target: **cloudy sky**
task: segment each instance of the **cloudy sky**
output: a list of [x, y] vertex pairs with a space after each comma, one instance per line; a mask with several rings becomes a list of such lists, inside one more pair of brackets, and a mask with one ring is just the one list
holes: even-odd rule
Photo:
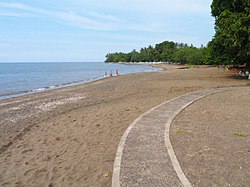
[[155, 44], [166, 40], [191, 44], [199, 47], [201, 44], [206, 45], [214, 34], [213, 25], [214, 21], [210, 14], [210, 8], [211, 0], [105, 0], [32, 0], [0, 1], [0, 62], [6, 62], [67, 61], [104, 61], [106, 53], [119, 51], [128, 52], [134, 49], [138, 50], [142, 47]]

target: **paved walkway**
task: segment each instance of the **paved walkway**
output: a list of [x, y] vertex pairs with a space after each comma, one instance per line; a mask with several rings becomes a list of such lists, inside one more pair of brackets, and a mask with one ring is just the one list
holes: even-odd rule
[[169, 134], [170, 124], [179, 113], [185, 108], [197, 100], [209, 95], [221, 92], [229, 91], [238, 88], [219, 88], [215, 89], [203, 90], [187, 94], [176, 98], [161, 104], [153, 108], [136, 119], [128, 128], [121, 139], [117, 152], [115, 160], [112, 182], [112, 187], [127, 186], [142, 186], [146, 187], [157, 186], [192, 186], [183, 172], [176, 157], [170, 141]]

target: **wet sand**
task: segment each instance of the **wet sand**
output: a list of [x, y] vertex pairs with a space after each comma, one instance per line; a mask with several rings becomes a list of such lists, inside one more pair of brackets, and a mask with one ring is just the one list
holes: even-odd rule
[[109, 78], [90, 83], [29, 95], [7, 100], [0, 100], [0, 186], [110, 186], [114, 160], [118, 144], [123, 133], [132, 121], [151, 108], [163, 102], [188, 92], [209, 88], [245, 85], [249, 87], [249, 81], [245, 80], [237, 79], [235, 72], [221, 72], [215, 67], [210, 67], [183, 69], [175, 69], [174, 66], [160, 65], [168, 71], [140, 73]]

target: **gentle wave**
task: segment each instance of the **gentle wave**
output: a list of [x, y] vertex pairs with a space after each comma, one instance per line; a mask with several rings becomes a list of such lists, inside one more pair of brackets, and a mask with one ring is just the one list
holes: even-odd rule
[[0, 100], [5, 99], [16, 97], [24, 95], [46, 91], [66, 87], [83, 83], [90, 82], [104, 78], [104, 74], [110, 74], [111, 72], [115, 73], [119, 69], [119, 75], [136, 73], [140, 72], [144, 72], [159, 71], [159, 68], [153, 68], [148, 66], [136, 65], [107, 64], [100, 62], [95, 62], [93, 63], [30, 63], [0, 64], [0, 76], [4, 78], [0, 80]]
[[54, 85], [46, 87], [39, 88], [31, 90], [22, 91], [14, 93], [8, 93], [0, 95], [0, 100], [13, 98], [30, 94], [32, 94], [46, 91], [53, 90], [63, 88], [80, 84], [87, 83], [103, 79], [106, 77], [100, 77], [102, 78], [90, 79], [86, 80], [74, 81], [70, 83], [65, 83], [57, 85]]

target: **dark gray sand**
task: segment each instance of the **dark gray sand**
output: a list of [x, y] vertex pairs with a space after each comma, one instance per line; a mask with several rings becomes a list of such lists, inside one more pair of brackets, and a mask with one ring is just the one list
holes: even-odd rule
[[206, 88], [234, 86], [244, 85], [249, 86], [249, 81], [234, 79], [235, 72], [220, 72], [216, 67], [181, 69], [177, 70], [172, 66], [162, 66], [169, 71], [142, 73], [114, 77], [86, 84], [40, 93], [24, 96], [8, 100], [0, 101], [0, 186], [74, 186], [110, 186], [114, 160], [118, 144], [122, 135], [130, 123], [140, 115], [156, 105], [186, 93]]

